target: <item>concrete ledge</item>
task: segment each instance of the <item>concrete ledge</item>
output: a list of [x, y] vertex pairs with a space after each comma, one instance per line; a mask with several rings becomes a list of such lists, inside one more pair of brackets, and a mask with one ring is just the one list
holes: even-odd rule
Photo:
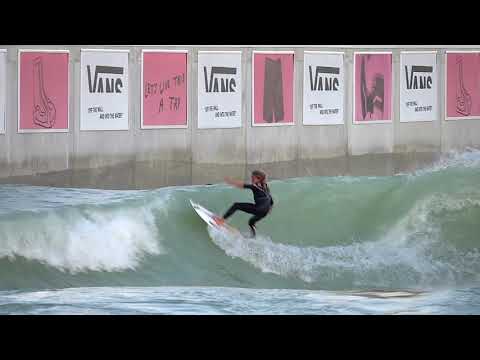
[[270, 179], [281, 179], [312, 176], [386, 176], [416, 171], [431, 165], [440, 158], [440, 153], [419, 153], [401, 154], [370, 154], [359, 156], [344, 156], [335, 158], [308, 160], [300, 160], [254, 164], [221, 165], [217, 164], [200, 164], [189, 162], [183, 162], [159, 160], [138, 162], [129, 161], [111, 166], [60, 171], [21, 176], [11, 176], [0, 178], [0, 184], [18, 184], [65, 187], [116, 189], [150, 189], [168, 186], [178, 186], [222, 183], [225, 176], [248, 180], [251, 171], [255, 169], [261, 169], [267, 172]]
[[[476, 48], [471, 46], [423, 46], [422, 48], [405, 46], [267, 46], [263, 47], [237, 46], [222, 47], [216, 46], [106, 46], [131, 50], [129, 69], [129, 131], [80, 131], [80, 46], [25, 46], [0, 46], [8, 49], [7, 76], [7, 135], [0, 135], [0, 182], [18, 182], [42, 185], [115, 188], [149, 188], [163, 186], [211, 183], [222, 181], [224, 176], [246, 177], [252, 168], [263, 168], [274, 178], [305, 176], [368, 175], [390, 175], [398, 172], [411, 171], [431, 163], [443, 152], [464, 150], [469, 147], [480, 148], [480, 120], [459, 120], [445, 121], [444, 100], [444, 51], [451, 48], [470, 50]], [[48, 49], [66, 49], [70, 51], [70, 129], [68, 133], [17, 134], [18, 78], [17, 52], [19, 48]], [[187, 78], [189, 83], [188, 129], [140, 130], [141, 72], [140, 53], [142, 48], [189, 49]], [[242, 50], [242, 127], [234, 129], [197, 129], [197, 54], [199, 50], [221, 50]], [[295, 50], [295, 75], [294, 126], [252, 127], [252, 50]], [[313, 49], [343, 51], [345, 55], [345, 86], [344, 125], [314, 126], [303, 126], [303, 51]], [[393, 122], [388, 124], [353, 125], [352, 120], [353, 52], [363, 48], [373, 50], [392, 50], [394, 63]], [[439, 110], [435, 122], [399, 123], [399, 59], [401, 50], [420, 50], [434, 47], [438, 52]]]
[[468, 147], [480, 148], [480, 120], [473, 120], [453, 120], [445, 121], [443, 125], [442, 138], [442, 151], [445, 152], [456, 150], [461, 151]]

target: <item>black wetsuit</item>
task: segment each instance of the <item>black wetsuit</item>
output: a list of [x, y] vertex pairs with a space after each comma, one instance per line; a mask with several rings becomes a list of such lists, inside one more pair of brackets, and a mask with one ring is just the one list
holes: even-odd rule
[[268, 214], [274, 203], [267, 184], [265, 189], [257, 185], [249, 184], [244, 184], [244, 188], [252, 190], [254, 197], [255, 204], [249, 203], [234, 203], [230, 208], [225, 214], [223, 218], [226, 219], [232, 215], [235, 211], [239, 210], [254, 215], [248, 222], [252, 232], [252, 236], [256, 235], [255, 227], [255, 223], [262, 219]]

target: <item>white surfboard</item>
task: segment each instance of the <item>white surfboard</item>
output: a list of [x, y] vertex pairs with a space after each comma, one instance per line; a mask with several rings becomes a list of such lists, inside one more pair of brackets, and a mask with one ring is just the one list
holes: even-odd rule
[[241, 235], [240, 231], [228, 224], [226, 222], [222, 224], [218, 224], [215, 219], [220, 217], [207, 209], [196, 203], [190, 200], [190, 202], [193, 208], [200, 217], [201, 219], [205, 221], [208, 225], [220, 230], [237, 235]]

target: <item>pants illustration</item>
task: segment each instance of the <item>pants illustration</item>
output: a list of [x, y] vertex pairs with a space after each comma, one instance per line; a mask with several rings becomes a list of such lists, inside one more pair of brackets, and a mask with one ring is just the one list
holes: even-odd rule
[[281, 59], [273, 60], [266, 57], [265, 64], [264, 92], [263, 113], [264, 122], [265, 121], [269, 123], [276, 122], [282, 122], [284, 119], [283, 87], [282, 72], [282, 68]]

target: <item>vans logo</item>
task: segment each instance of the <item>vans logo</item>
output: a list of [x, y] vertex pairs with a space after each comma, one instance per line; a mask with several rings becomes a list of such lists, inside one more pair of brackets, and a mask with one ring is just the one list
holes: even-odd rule
[[234, 77], [231, 75], [236, 75], [237, 71], [236, 67], [211, 67], [210, 76], [208, 76], [207, 66], [204, 66], [205, 91], [208, 93], [213, 92], [219, 92], [223, 93], [234, 92], [236, 91], [236, 83]]
[[408, 66], [405, 66], [405, 76], [407, 88], [408, 90], [415, 89], [431, 89], [433, 80], [431, 75], [433, 72], [433, 66], [426, 66], [412, 65], [409, 73]]
[[87, 65], [87, 71], [89, 90], [90, 93], [122, 93], [123, 84], [121, 78], [117, 75], [123, 75], [124, 71], [123, 67], [105, 66], [95, 66], [95, 71], [92, 83], [92, 78], [91, 69], [90, 65]]
[[315, 73], [313, 76], [312, 66], [309, 66], [310, 85], [311, 91], [338, 91], [339, 85], [339, 78], [334, 75], [339, 75], [340, 71], [339, 67], [317, 66], [315, 68]]

